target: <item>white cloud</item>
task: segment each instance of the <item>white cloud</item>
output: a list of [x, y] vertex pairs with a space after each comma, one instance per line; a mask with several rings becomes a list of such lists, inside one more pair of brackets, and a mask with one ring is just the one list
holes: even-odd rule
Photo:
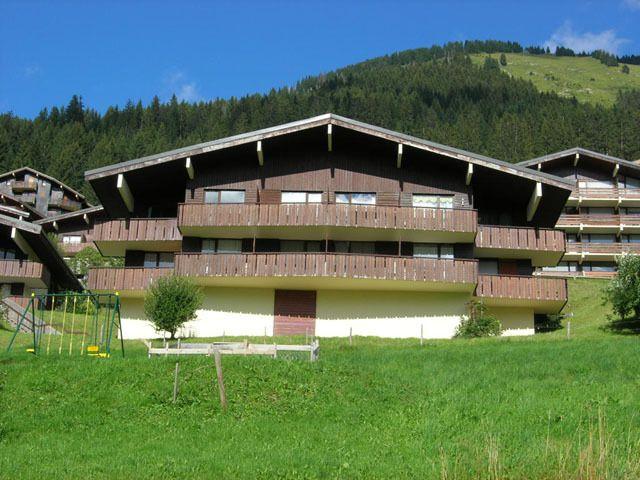
[[199, 92], [197, 83], [195, 81], [191, 81], [184, 72], [178, 70], [165, 74], [164, 83], [169, 96], [175, 94], [179, 101], [195, 102], [203, 99], [203, 95]]
[[640, 10], [640, 0], [623, 0], [623, 5], [633, 10]]
[[38, 76], [42, 73], [42, 68], [41, 70], [40, 66], [33, 64], [35, 65], [29, 65], [24, 68], [23, 73], [26, 78], [32, 78]]
[[[618, 53], [619, 49], [623, 44], [628, 42], [628, 40], [617, 36], [615, 30], [611, 29], [596, 33], [588, 32], [580, 33], [574, 30], [571, 22], [567, 21], [553, 33], [551, 37], [544, 43], [544, 47], [548, 47], [553, 51], [558, 46], [562, 46], [570, 48], [576, 52], [589, 52], [600, 49], [613, 53]], [[639, 4], [640, 0], [632, 0]]]

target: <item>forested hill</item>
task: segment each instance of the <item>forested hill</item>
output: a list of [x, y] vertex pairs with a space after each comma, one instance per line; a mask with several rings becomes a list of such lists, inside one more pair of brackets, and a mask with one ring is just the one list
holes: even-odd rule
[[34, 120], [18, 118], [10, 114], [0, 114], [0, 167], [2, 171], [24, 165], [38, 169], [62, 180], [92, 196], [82, 177], [85, 170], [179, 147], [328, 112], [335, 113], [467, 150], [514, 162], [578, 145], [628, 159], [640, 158], [640, 90], [621, 92], [614, 105], [609, 107], [587, 104], [551, 93], [541, 93], [528, 80], [513, 78], [502, 71], [497, 61], [474, 64], [468, 56], [483, 46], [471, 49], [458, 42], [445, 46], [412, 50], [374, 59], [329, 73], [303, 79], [295, 87], [273, 90], [268, 94], [216, 100], [194, 104], [179, 102], [174, 98], [163, 104], [156, 98], [148, 105], [130, 102], [124, 108], [111, 107], [103, 115], [83, 107], [81, 99], [73, 97], [67, 106], [44, 109]]

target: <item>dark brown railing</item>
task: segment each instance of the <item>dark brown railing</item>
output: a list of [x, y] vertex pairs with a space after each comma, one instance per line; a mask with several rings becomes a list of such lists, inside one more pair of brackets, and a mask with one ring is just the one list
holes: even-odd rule
[[175, 240], [181, 240], [182, 237], [177, 227], [177, 218], [132, 218], [130, 219], [100, 220], [96, 221], [92, 233], [93, 240], [97, 242], [102, 241], [152, 241]]
[[172, 274], [174, 270], [173, 268], [155, 268], [133, 267], [116, 267], [112, 268], [98, 268], [90, 269], [88, 273], [87, 288], [91, 290], [126, 291], [144, 290], [150, 286], [152, 282], [158, 278]]
[[567, 301], [567, 284], [566, 279], [560, 278], [545, 278], [538, 276], [489, 275], [478, 275], [478, 282], [476, 294], [479, 297], [519, 299], [541, 300], [550, 301]]
[[322, 253], [259, 253], [255, 254], [179, 254], [175, 256], [176, 274], [193, 277], [286, 277], [298, 276], [311, 277], [350, 278], [415, 281], [420, 282], [475, 283], [477, 276], [477, 262], [473, 260], [439, 259], [350, 254]]
[[479, 225], [477, 234], [474, 245], [478, 248], [514, 249], [531, 250], [554, 251], [563, 252], [565, 249], [565, 235], [562, 231], [550, 229], [538, 229], [526, 227], [493, 226], [483, 225]]
[[324, 226], [401, 229], [460, 232], [475, 232], [477, 228], [477, 211], [470, 209], [440, 209], [408, 207], [360, 205], [322, 204], [196, 204], [179, 204], [178, 215], [178, 223], [180, 227], [197, 226], [227, 227], [254, 226]]
[[0, 277], [5, 277], [14, 278], [17, 282], [29, 279], [39, 279], [44, 283], [48, 285], [50, 280], [50, 274], [47, 268], [42, 263], [25, 260], [0, 260]]

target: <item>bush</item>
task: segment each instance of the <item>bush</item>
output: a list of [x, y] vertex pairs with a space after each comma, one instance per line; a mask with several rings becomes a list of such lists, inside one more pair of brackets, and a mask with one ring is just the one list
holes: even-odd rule
[[495, 336], [500, 336], [502, 329], [499, 320], [494, 316], [488, 313], [485, 305], [478, 301], [471, 301], [467, 304], [468, 310], [468, 316], [462, 320], [456, 330], [455, 338], [471, 338]]
[[623, 74], [628, 74], [630, 73], [630, 69], [629, 69], [628, 65], [623, 65], [621, 70]]
[[505, 54], [503, 53], [501, 53], [499, 61], [501, 66], [507, 66], [507, 59]]
[[610, 304], [615, 314], [622, 319], [629, 317], [631, 314], [636, 319], [640, 318], [640, 256], [630, 255], [623, 255], [618, 261], [618, 271], [616, 276], [608, 282], [603, 291], [604, 304]]
[[185, 277], [171, 276], [160, 278], [153, 283], [145, 295], [144, 308], [145, 313], [158, 331], [165, 331], [170, 333], [172, 339], [175, 338], [175, 333], [184, 323], [195, 318], [197, 309], [202, 305], [202, 294], [199, 288]]
[[488, 70], [499, 70], [500, 68], [499, 61], [494, 58], [490, 57], [486, 57], [484, 61], [484, 68]]

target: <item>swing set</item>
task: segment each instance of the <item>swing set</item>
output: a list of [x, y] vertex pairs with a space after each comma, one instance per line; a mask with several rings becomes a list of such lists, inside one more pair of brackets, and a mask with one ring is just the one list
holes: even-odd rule
[[32, 341], [27, 351], [34, 354], [83, 355], [107, 359], [111, 354], [111, 344], [114, 332], [119, 333], [121, 352], [124, 357], [124, 343], [122, 333], [120, 310], [120, 298], [118, 294], [95, 294], [87, 292], [83, 293], [59, 293], [39, 295], [32, 294], [18, 320], [16, 328], [6, 351], [10, 352], [19, 332], [25, 332], [31, 335]]

